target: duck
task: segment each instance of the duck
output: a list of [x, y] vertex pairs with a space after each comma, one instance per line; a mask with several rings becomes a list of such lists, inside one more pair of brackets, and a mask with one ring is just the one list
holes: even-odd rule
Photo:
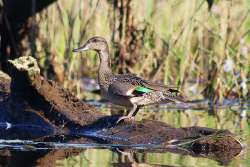
[[73, 52], [82, 52], [91, 50], [97, 52], [100, 61], [98, 71], [98, 83], [100, 87], [102, 97], [112, 103], [118, 105], [123, 106], [129, 110], [128, 114], [117, 119], [116, 124], [126, 119], [133, 120], [140, 109], [145, 106], [159, 103], [164, 102], [169, 102], [180, 103], [185, 101], [183, 97], [180, 95], [180, 91], [176, 87], [168, 86], [150, 81], [137, 76], [134, 74], [114, 74], [111, 69], [111, 63], [108, 44], [105, 38], [98, 36], [94, 36], [86, 41], [86, 43], [77, 48], [73, 49]]

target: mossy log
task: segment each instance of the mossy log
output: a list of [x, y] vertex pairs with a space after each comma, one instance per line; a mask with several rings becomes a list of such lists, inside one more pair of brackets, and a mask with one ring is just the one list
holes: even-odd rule
[[30, 105], [32, 107], [36, 109], [41, 110], [45, 117], [52, 121], [56, 125], [61, 125], [71, 127], [80, 127], [88, 125], [95, 121], [103, 115], [95, 110], [95, 108], [90, 106], [79, 100], [68, 91], [61, 88], [55, 82], [47, 80], [40, 75], [40, 70], [36, 61], [33, 57], [21, 57], [12, 61], [10, 59], [11, 75], [12, 80], [11, 83], [11, 94], [17, 97], [21, 97], [25, 99]]
[[[218, 130], [200, 127], [175, 128], [165, 123], [156, 121], [146, 120], [132, 122], [126, 121], [116, 126], [115, 123], [119, 117], [117, 115], [113, 116], [108, 116], [100, 113], [93, 107], [76, 98], [72, 93], [62, 88], [52, 81], [49, 81], [40, 75], [40, 70], [35, 59], [32, 57], [26, 56], [10, 61], [9, 65], [11, 70], [11, 79], [1, 79], [1, 95], [5, 94], [6, 98], [1, 97], [1, 103], [2, 109], [1, 114], [3, 115], [4, 111], [8, 110], [8, 119], [1, 117], [1, 121], [6, 120], [10, 122], [14, 122], [19, 118], [28, 113], [32, 113], [32, 116], [28, 116], [34, 121], [31, 121], [33, 125], [38, 125], [42, 123], [42, 130], [51, 135], [63, 135], [80, 136], [90, 138], [97, 142], [114, 144], [131, 145], [149, 145], [151, 149], [155, 146], [162, 148], [169, 149], [175, 152], [180, 147], [185, 149], [187, 154], [194, 154], [194, 151], [204, 155], [204, 151], [218, 151], [222, 152], [226, 150], [234, 150], [229, 159], [241, 152], [241, 145], [228, 130]], [[1, 132], [7, 137], [12, 133]], [[32, 134], [27, 135], [30, 137], [35, 136], [31, 130]], [[20, 129], [16, 129], [14, 134], [17, 134]], [[40, 119], [33, 119], [33, 117], [39, 117]], [[23, 125], [27, 119], [23, 119]]]

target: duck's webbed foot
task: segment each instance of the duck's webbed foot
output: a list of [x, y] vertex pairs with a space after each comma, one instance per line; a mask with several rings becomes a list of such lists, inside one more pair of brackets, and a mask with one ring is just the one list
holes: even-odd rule
[[132, 122], [135, 118], [135, 114], [136, 115], [139, 109], [139, 107], [138, 106], [134, 104], [132, 109], [130, 110], [128, 115], [127, 116], [123, 116], [118, 119], [116, 123], [117, 124], [123, 120], [126, 119], [132, 120]]

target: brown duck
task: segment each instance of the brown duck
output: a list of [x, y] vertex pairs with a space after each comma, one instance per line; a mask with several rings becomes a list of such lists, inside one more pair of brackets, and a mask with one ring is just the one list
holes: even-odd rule
[[92, 37], [82, 46], [73, 50], [73, 52], [78, 52], [90, 50], [94, 50], [98, 53], [100, 61], [98, 72], [98, 80], [100, 87], [101, 91], [101, 95], [112, 103], [130, 108], [130, 110], [127, 116], [121, 116], [117, 121], [118, 124], [121, 120], [134, 118], [140, 108], [147, 105], [158, 103], [163, 101], [166, 102], [184, 102], [183, 98], [179, 95], [179, 91], [173, 88], [163, 85], [151, 82], [152, 81], [145, 80], [132, 74], [113, 74], [110, 67], [109, 50], [108, 45], [105, 39], [101, 37]]

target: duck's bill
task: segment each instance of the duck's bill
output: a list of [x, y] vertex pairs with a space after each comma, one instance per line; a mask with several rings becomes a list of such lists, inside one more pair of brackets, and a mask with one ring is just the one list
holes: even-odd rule
[[89, 49], [87, 46], [81, 46], [83, 47], [76, 48], [71, 51], [76, 52], [78, 52], [90, 50]]

